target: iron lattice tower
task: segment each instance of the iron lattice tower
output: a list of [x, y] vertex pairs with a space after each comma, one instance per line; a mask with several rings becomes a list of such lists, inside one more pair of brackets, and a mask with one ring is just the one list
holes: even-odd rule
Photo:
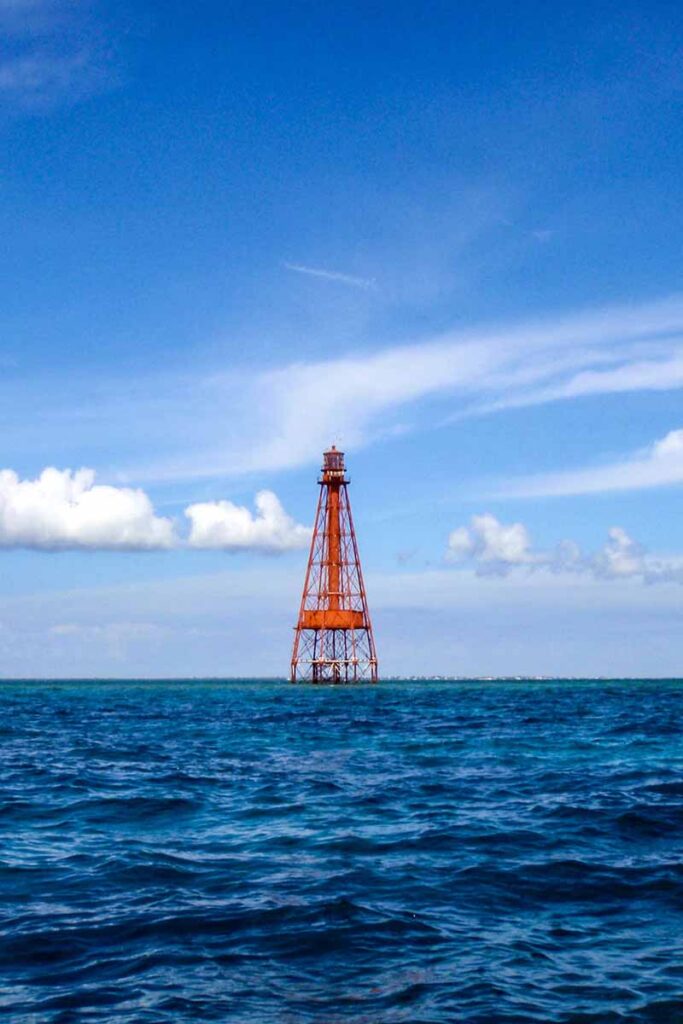
[[323, 456], [322, 476], [319, 480], [320, 493], [293, 650], [290, 677], [292, 682], [333, 683], [377, 682], [377, 659], [348, 493], [348, 481], [345, 475], [344, 454], [332, 446]]

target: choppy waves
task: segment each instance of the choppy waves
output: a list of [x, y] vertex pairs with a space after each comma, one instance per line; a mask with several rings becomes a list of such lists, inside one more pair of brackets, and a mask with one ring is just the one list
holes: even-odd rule
[[96, 1021], [126, 1024], [197, 1021], [445, 1024], [449, 1022], [683, 1022], [683, 685], [675, 683], [385, 683], [374, 689], [306, 689], [277, 684], [4, 684], [0, 689], [0, 837], [0, 1014], [17, 1024]]

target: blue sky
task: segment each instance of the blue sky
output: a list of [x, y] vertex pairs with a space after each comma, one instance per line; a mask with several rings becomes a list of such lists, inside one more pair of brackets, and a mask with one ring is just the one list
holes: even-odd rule
[[683, 14], [676, 3], [506, 4], [125, 3], [0, 0], [0, 560], [0, 676], [284, 674], [304, 569], [321, 450], [333, 441], [345, 449], [382, 670], [392, 674], [680, 674], [683, 666], [683, 407], [682, 166]]

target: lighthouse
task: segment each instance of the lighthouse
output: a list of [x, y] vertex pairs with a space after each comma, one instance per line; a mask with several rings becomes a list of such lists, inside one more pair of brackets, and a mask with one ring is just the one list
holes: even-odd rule
[[290, 682], [330, 683], [337, 684], [364, 682], [376, 683], [378, 678], [377, 657], [348, 493], [344, 454], [333, 445], [323, 456], [323, 464], [319, 481], [320, 492], [293, 649]]

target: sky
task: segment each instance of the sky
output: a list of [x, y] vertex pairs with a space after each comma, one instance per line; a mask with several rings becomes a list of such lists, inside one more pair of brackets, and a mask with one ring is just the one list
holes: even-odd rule
[[452, 3], [177, 2], [173, 0], [0, 0], [0, 678], [286, 675], [305, 567], [322, 451], [333, 442], [346, 452], [352, 502], [382, 675], [683, 675], [683, 279], [683, 10], [677, 2]]

